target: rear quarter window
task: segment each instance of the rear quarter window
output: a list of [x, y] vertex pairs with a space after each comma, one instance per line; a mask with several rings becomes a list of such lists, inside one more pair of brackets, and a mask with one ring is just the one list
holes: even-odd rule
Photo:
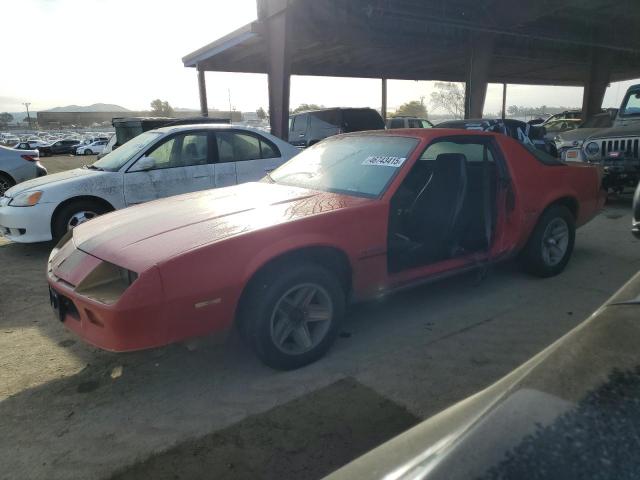
[[349, 132], [384, 129], [385, 126], [381, 116], [376, 111], [369, 109], [364, 109], [360, 110], [343, 110], [343, 127], [345, 132]]

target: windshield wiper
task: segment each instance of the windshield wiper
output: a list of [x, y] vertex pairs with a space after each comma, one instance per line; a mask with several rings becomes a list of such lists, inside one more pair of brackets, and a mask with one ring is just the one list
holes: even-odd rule
[[104, 169], [100, 167], [96, 166], [92, 164], [90, 165], [84, 165], [84, 168], [94, 170], [100, 171], [104, 171]]

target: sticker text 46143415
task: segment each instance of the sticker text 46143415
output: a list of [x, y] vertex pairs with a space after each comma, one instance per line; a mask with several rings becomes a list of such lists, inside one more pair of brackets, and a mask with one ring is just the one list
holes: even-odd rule
[[362, 165], [380, 166], [384, 166], [398, 168], [403, 164], [406, 159], [405, 157], [385, 156], [369, 156], [363, 161]]

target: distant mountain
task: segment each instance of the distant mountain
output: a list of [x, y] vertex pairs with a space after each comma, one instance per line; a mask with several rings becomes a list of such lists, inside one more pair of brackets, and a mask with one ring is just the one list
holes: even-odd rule
[[51, 112], [130, 112], [130, 110], [125, 108], [118, 105], [112, 104], [97, 103], [87, 106], [70, 105], [63, 107], [57, 107], [44, 111]]

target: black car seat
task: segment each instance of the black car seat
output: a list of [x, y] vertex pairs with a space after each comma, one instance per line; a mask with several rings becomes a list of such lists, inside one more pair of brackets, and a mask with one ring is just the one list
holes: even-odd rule
[[420, 256], [425, 260], [438, 260], [450, 257], [456, 246], [452, 235], [459, 219], [466, 196], [468, 179], [467, 162], [465, 155], [457, 153], [447, 153], [436, 156], [434, 169], [426, 187], [420, 191], [407, 216], [407, 230], [412, 240], [420, 245]]

